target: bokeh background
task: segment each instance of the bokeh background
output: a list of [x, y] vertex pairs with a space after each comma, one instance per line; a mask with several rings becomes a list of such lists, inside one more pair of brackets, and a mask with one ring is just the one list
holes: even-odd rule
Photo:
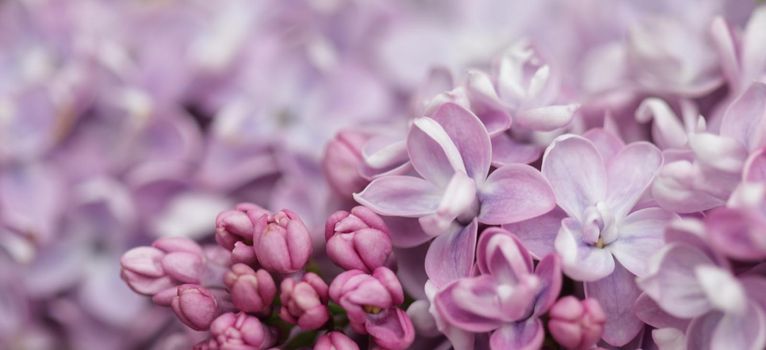
[[[494, 56], [522, 36], [534, 41], [559, 70], [565, 92], [574, 99], [609, 105], [635, 97], [635, 91], [624, 89], [623, 48], [640, 25], [669, 18], [692, 38], [703, 38], [711, 17], [722, 13], [731, 24], [743, 26], [756, 2], [745, 0], [564, 1], [454, 0], [387, 1], [357, 0], [0, 0], [0, 349], [188, 349], [184, 328], [167, 313], [131, 292], [119, 278], [119, 256], [128, 249], [163, 236], [184, 235], [201, 241], [210, 240], [216, 214], [240, 201], [251, 201], [272, 209], [293, 208], [311, 228], [321, 230], [324, 217], [348, 200], [328, 188], [321, 167], [323, 145], [343, 128], [374, 128], [381, 123], [394, 134], [422, 109], [420, 98], [447, 84], [439, 78], [463, 74], [469, 67], [489, 67]], [[694, 61], [712, 52], [704, 38], [696, 46], [704, 55], [687, 55]]]

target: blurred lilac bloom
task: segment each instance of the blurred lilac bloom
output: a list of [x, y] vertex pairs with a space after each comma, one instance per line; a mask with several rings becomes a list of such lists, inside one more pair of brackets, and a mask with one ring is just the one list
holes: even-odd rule
[[167, 289], [183, 283], [197, 284], [201, 283], [205, 268], [204, 255], [201, 247], [194, 241], [181, 237], [176, 238], [166, 238], [158, 240], [150, 247], [140, 247], [134, 248], [124, 254], [121, 260], [122, 271], [121, 276], [130, 287], [138, 293], [146, 295], [154, 295]]
[[760, 182], [743, 182], [735, 190], [726, 207], [715, 208], [705, 217], [704, 222], [708, 238], [712, 246], [716, 247], [716, 250], [733, 259], [745, 261], [759, 261], [766, 258], [766, 239], [763, 235], [763, 230], [766, 226], [766, 186]]
[[735, 94], [745, 90], [753, 81], [760, 80], [766, 73], [766, 27], [766, 7], [761, 5], [753, 11], [747, 24], [741, 34], [722, 17], [717, 17], [711, 25], [712, 37], [721, 59], [722, 70], [731, 88]]
[[633, 280], [635, 275], [641, 276], [647, 271], [646, 259], [663, 246], [663, 232], [665, 225], [676, 215], [658, 208], [633, 209], [662, 166], [662, 155], [657, 148], [645, 141], [626, 145], [614, 136], [602, 130], [593, 130], [584, 137], [569, 135], [558, 137], [547, 149], [543, 159], [542, 172], [551, 184], [560, 209], [538, 218], [504, 227], [519, 235], [537, 257], [542, 257], [555, 250], [561, 257], [564, 272], [575, 280], [584, 281], [586, 294], [598, 300], [608, 317], [603, 338], [609, 343], [618, 346], [626, 344], [640, 331], [642, 324], [629, 310], [639, 292]]
[[665, 311], [674, 317], [691, 320], [686, 331], [686, 348], [694, 348], [727, 349], [733, 346], [742, 349], [758, 349], [766, 346], [766, 312], [762, 292], [766, 284], [766, 279], [757, 275], [734, 276], [722, 260], [696, 244], [680, 241], [672, 241], [661, 249], [651, 260], [649, 273], [638, 279], [638, 283], [645, 293], [651, 298]]
[[543, 324], [539, 319], [553, 304], [560, 291], [562, 282], [558, 257], [554, 255], [548, 255], [533, 269], [532, 257], [516, 238], [503, 229], [489, 228], [481, 236], [477, 250], [478, 276], [462, 278], [451, 283], [438, 292], [434, 299], [436, 309], [445, 322], [455, 327], [466, 331], [479, 333], [492, 332], [489, 342], [492, 349], [531, 349], [541, 347], [544, 336]]
[[[766, 84], [757, 82], [752, 85], [730, 104], [723, 115], [719, 133], [701, 130], [688, 134], [688, 149], [666, 150], [668, 161], [663, 167], [652, 187], [652, 193], [658, 204], [664, 208], [680, 213], [690, 213], [713, 208], [724, 204], [740, 180], [743, 170], [748, 163], [748, 155], [757, 153], [764, 145], [763, 117], [766, 104]], [[673, 135], [672, 125], [656, 125], [664, 135]], [[697, 124], [704, 130], [703, 124]]]

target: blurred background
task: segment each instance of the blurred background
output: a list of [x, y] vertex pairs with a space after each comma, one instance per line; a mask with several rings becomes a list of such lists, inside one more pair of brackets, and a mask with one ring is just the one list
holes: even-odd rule
[[119, 277], [119, 256], [128, 249], [159, 237], [183, 235], [202, 241], [211, 240], [216, 214], [240, 201], [251, 201], [272, 209], [291, 208], [299, 213], [321, 243], [324, 217], [350, 199], [330, 190], [321, 169], [322, 149], [340, 129], [387, 127], [377, 133], [395, 133], [422, 109], [418, 101], [444, 87], [451, 88], [451, 74], [462, 76], [468, 67], [488, 67], [496, 54], [521, 37], [533, 40], [558, 68], [564, 90], [573, 99], [589, 101], [595, 106], [614, 106], [636, 98], [635, 84], [626, 84], [626, 36], [647, 20], [675, 19], [671, 24], [698, 40], [701, 52], [709, 54], [704, 35], [711, 18], [720, 13], [734, 25], [744, 25], [755, 2], [747, 0], [611, 1], [414, 0], [410, 1], [299, 0], [0, 0], [0, 349], [188, 349], [185, 330], [170, 314], [130, 291]]

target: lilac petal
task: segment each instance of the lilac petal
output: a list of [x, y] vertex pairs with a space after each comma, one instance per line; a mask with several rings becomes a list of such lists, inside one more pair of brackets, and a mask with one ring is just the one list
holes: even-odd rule
[[708, 133], [699, 133], [690, 136], [689, 141], [689, 146], [694, 153], [698, 161], [706, 166], [717, 170], [734, 173], [739, 173], [744, 166], [747, 156], [747, 149], [739, 142], [735, 139]]
[[766, 126], [763, 121], [766, 111], [766, 84], [758, 82], [752, 84], [749, 88], [728, 107], [721, 122], [721, 136], [727, 137], [736, 140], [745, 148], [751, 150], [759, 146], [763, 145], [764, 129]]
[[425, 283], [429, 280], [423, 263], [428, 250], [428, 244], [405, 249], [404, 248], [394, 249], [394, 255], [399, 266], [406, 266], [409, 268], [401, 268], [397, 270], [397, 275], [403, 287], [407, 294], [417, 300], [427, 300], [424, 288]]
[[766, 38], [763, 33], [766, 33], [766, 10], [763, 6], [759, 6], [753, 11], [742, 38], [742, 77], [746, 78], [755, 77], [763, 73], [766, 68]]
[[673, 316], [664, 311], [660, 306], [645, 293], [642, 293], [633, 305], [633, 310], [637, 317], [643, 322], [655, 328], [672, 328], [685, 330], [689, 322], [687, 319], [681, 319]]
[[476, 205], [476, 185], [474, 181], [461, 171], [455, 173], [445, 189], [437, 210], [435, 214], [420, 218], [421, 225], [426, 233], [435, 236], [448, 231], [457, 217], [463, 213], [469, 211], [472, 207]]
[[457, 279], [469, 276], [473, 265], [475, 256], [478, 224], [475, 219], [471, 224], [453, 232], [440, 235], [431, 243], [425, 258], [425, 266], [426, 272], [430, 280], [438, 287], [443, 286]]
[[608, 184], [607, 205], [613, 212], [614, 217], [619, 219], [626, 216], [652, 182], [662, 166], [663, 160], [662, 154], [654, 145], [644, 142], [636, 142], [624, 147], [608, 164]]
[[695, 270], [700, 266], [714, 266], [713, 262], [703, 251], [684, 244], [673, 243], [663, 249], [653, 257], [649, 264], [649, 274], [638, 279], [637, 282], [641, 289], [654, 300], [668, 313], [678, 318], [692, 318], [703, 314], [709, 311], [711, 306], [705, 293], [697, 280]]
[[560, 263], [560, 259], [556, 254], [551, 254], [542, 259], [536, 268], [535, 273], [540, 279], [542, 283], [541, 289], [535, 302], [535, 306], [533, 315], [538, 317], [547, 312], [556, 300], [561, 290], [562, 284], [562, 276]]
[[437, 188], [427, 181], [416, 177], [395, 175], [381, 177], [374, 180], [360, 193], [354, 195], [354, 199], [361, 204], [381, 215], [412, 217], [424, 216], [435, 212], [441, 200], [441, 196]]
[[570, 217], [579, 218], [587, 207], [606, 198], [607, 177], [603, 159], [592, 142], [579, 136], [568, 135], [557, 138], [546, 150], [543, 158], [542, 173], [549, 182], [557, 199], [557, 203]]
[[552, 210], [556, 204], [556, 199], [550, 186], [540, 172], [530, 166], [521, 164], [505, 165], [494, 171], [488, 178], [486, 183], [479, 188], [479, 199], [482, 204], [478, 218], [483, 224], [498, 225], [522, 221], [539, 216]]
[[490, 77], [484, 72], [474, 70], [468, 72], [466, 84], [466, 93], [471, 105], [471, 109], [479, 118], [486, 127], [491, 136], [508, 129], [511, 124], [511, 119], [506, 110], [505, 106], [500, 102], [493, 85]]
[[617, 263], [612, 274], [598, 281], [585, 283], [585, 297], [592, 297], [598, 300], [608, 318], [604, 327], [603, 340], [614, 346], [622, 346], [631, 341], [641, 330], [644, 324], [635, 315], [632, 310], [634, 303], [641, 293], [636, 285], [634, 275]]
[[455, 171], [466, 171], [459, 149], [450, 136], [438, 122], [431, 118], [423, 117], [415, 120], [410, 129], [407, 139], [407, 149], [411, 163], [419, 175], [439, 187], [446, 186]]
[[487, 332], [496, 329], [502, 325], [505, 316], [499, 304], [499, 300], [497, 296], [497, 285], [495, 279], [487, 275], [477, 277], [460, 279], [448, 285], [434, 297], [434, 304], [439, 313], [447, 323], [463, 330], [474, 332]]
[[711, 24], [710, 32], [713, 43], [717, 51], [721, 61], [721, 68], [723, 73], [730, 85], [738, 86], [740, 82], [740, 75], [741, 69], [739, 59], [739, 52], [738, 38], [733, 27], [729, 25], [723, 17], [716, 17]]
[[722, 207], [711, 212], [705, 221], [705, 225], [710, 242], [720, 252], [730, 257], [742, 260], [760, 260], [766, 257], [766, 240], [759, 238], [762, 233], [762, 228], [766, 226], [766, 221], [759, 215], [750, 215], [742, 210], [738, 210]]
[[500, 133], [495, 135], [491, 138], [492, 148], [492, 164], [497, 167], [510, 164], [527, 164], [532, 163], [539, 159], [543, 151], [542, 147], [532, 144], [527, 144], [517, 141], [510, 135], [506, 133]]
[[565, 126], [570, 123], [575, 112], [579, 108], [579, 104], [569, 104], [565, 105], [555, 105], [521, 110], [513, 115], [513, 119], [514, 125], [528, 129], [538, 131], [551, 131]]
[[605, 129], [595, 128], [597, 129], [592, 129], [586, 132], [583, 136], [592, 142], [605, 161], [608, 162], [625, 147], [624, 142], [612, 132]]
[[502, 229], [492, 227], [483, 231], [477, 247], [477, 263], [479, 271], [483, 274], [488, 274], [498, 279], [499, 282], [508, 282], [517, 283], [522, 277], [531, 273], [533, 266], [532, 257], [517, 238], [513, 236], [508, 232]]
[[532, 350], [541, 348], [544, 340], [544, 331], [542, 323], [539, 319], [533, 318], [528, 320], [517, 323], [506, 325], [493, 332], [490, 338], [490, 348], [494, 350]]
[[743, 310], [744, 314], [726, 313], [721, 319], [713, 332], [710, 345], [711, 349], [749, 349], [753, 350], [762, 349], [766, 346], [766, 316], [761, 308], [753, 303]]
[[687, 142], [687, 133], [678, 117], [666, 102], [658, 98], [648, 98], [641, 103], [636, 111], [636, 120], [643, 123], [653, 122], [652, 127], [652, 135], [659, 147], [666, 148], [683, 148]]
[[583, 242], [579, 224], [571, 218], [563, 219], [561, 228], [555, 240], [554, 244], [556, 252], [560, 255], [564, 272], [570, 277], [579, 281], [595, 281], [609, 276], [615, 268], [615, 263], [611, 253], [608, 250], [589, 245]]
[[664, 232], [665, 228], [670, 221], [677, 217], [674, 213], [658, 208], [649, 208], [639, 210], [630, 214], [619, 226], [619, 238], [615, 241], [609, 244], [607, 248], [622, 265], [632, 273], [638, 276], [643, 276], [646, 272], [648, 259], [658, 251], [665, 245], [664, 238]]
[[545, 214], [531, 219], [516, 223], [508, 224], [502, 227], [516, 235], [523, 244], [532, 254], [538, 260], [547, 255], [555, 251], [554, 246], [555, 239], [561, 227], [561, 221], [568, 216], [559, 208], [555, 208], [550, 212]]
[[714, 333], [719, 323], [723, 316], [722, 312], [713, 311], [696, 318], [691, 321], [686, 331], [686, 349], [691, 349], [710, 350]]
[[426, 234], [423, 230], [417, 218], [410, 218], [390, 216], [384, 216], [383, 219], [388, 227], [393, 246], [403, 248], [408, 248], [420, 245], [428, 241], [433, 238], [433, 236]]
[[766, 182], [766, 148], [762, 148], [750, 154], [750, 155], [745, 163], [743, 174], [743, 179], [747, 181], [760, 182]]
[[467, 174], [479, 183], [485, 179], [489, 171], [492, 151], [489, 135], [485, 127], [478, 118], [468, 110], [455, 103], [445, 103], [438, 108], [432, 116], [444, 129], [452, 141], [457, 147], [463, 160]]

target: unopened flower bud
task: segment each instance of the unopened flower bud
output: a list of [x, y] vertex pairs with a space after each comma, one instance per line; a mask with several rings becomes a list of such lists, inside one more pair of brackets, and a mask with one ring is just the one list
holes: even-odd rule
[[329, 313], [327, 308], [328, 296], [328, 286], [319, 276], [313, 273], [306, 273], [300, 281], [289, 278], [282, 281], [280, 299], [282, 306], [279, 313], [281, 318], [287, 322], [298, 325], [301, 329], [308, 330], [318, 329], [328, 321], [329, 317]]
[[400, 304], [404, 301], [403, 289], [395, 274], [389, 269], [385, 267], [378, 267], [371, 275], [359, 270], [349, 270], [337, 276], [330, 285], [329, 294], [331, 299], [345, 309], [352, 324], [357, 331], [359, 325], [365, 321], [369, 315], [375, 315]]
[[269, 215], [268, 211], [252, 203], [241, 203], [233, 210], [228, 210], [219, 214], [216, 219], [216, 241], [223, 247], [229, 250], [233, 249], [236, 242], [243, 242], [247, 245], [252, 245], [255, 221], [264, 215]]
[[262, 324], [259, 319], [243, 312], [241, 313], [225, 313], [216, 318], [210, 326], [211, 339], [196, 345], [195, 350], [233, 349], [240, 350], [257, 350], [266, 349], [273, 345], [275, 338], [270, 329]]
[[171, 303], [171, 307], [182, 322], [191, 328], [197, 330], [207, 330], [219, 312], [217, 300], [210, 291], [200, 286], [187, 284], [188, 285], [182, 285], [177, 288], [177, 295], [173, 299]]
[[266, 271], [262, 269], [255, 271], [247, 265], [241, 264], [234, 264], [224, 277], [224, 282], [230, 293], [233, 305], [241, 311], [255, 313], [267, 313], [276, 294], [276, 286], [270, 274]]
[[314, 346], [313, 350], [360, 350], [357, 344], [345, 334], [337, 331], [333, 331], [322, 335], [318, 338]]
[[126, 252], [121, 258], [121, 277], [134, 291], [146, 295], [153, 295], [169, 288], [185, 283], [200, 283], [204, 270], [204, 256], [201, 247], [193, 241], [182, 237], [159, 238], [151, 247], [136, 247]]
[[558, 300], [552, 307], [549, 313], [550, 319], [548, 323], [549, 330], [554, 338], [559, 344], [568, 349], [584, 350], [592, 348], [598, 341], [603, 333], [606, 316], [599, 304], [595, 299], [586, 299], [581, 301], [572, 296], [567, 296]]
[[368, 273], [381, 266], [385, 266], [391, 257], [392, 249], [392, 244], [388, 233], [388, 229], [382, 219], [376, 214], [364, 206], [357, 206], [349, 212], [339, 211], [330, 216], [326, 222], [325, 233], [327, 253], [331, 260], [341, 267], [347, 270], [357, 269]]
[[283, 210], [273, 215], [263, 216], [259, 218], [255, 225], [254, 248], [257, 258], [262, 267], [270, 271], [281, 273], [291, 273], [301, 270], [307, 263], [312, 253], [312, 244], [310, 234], [301, 219], [294, 212], [287, 210]]
[[322, 163], [322, 168], [327, 180], [331, 187], [337, 194], [350, 198], [353, 193], [361, 191], [368, 182], [368, 181], [361, 176], [358, 170], [363, 161], [362, 154], [362, 149], [370, 136], [363, 132], [352, 130], [345, 130], [338, 133], [333, 139], [328, 142], [323, 154]]

